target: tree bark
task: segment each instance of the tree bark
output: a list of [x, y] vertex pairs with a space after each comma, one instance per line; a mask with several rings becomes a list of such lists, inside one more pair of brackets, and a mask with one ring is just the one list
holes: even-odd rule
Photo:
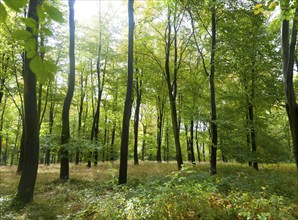
[[201, 157], [199, 144], [198, 133], [198, 128], [199, 122], [196, 123], [195, 132], [195, 137], [196, 147], [198, 155], [198, 161], [200, 164], [201, 160]]
[[[174, 73], [173, 80], [171, 79], [170, 62], [170, 50], [172, 42], [171, 37], [171, 28], [172, 30], [171, 21], [171, 12], [169, 8], [167, 26], [166, 42], [165, 61], [165, 77], [168, 89], [168, 92], [170, 104], [171, 113], [172, 121], [172, 126], [175, 143], [176, 151], [176, 158], [178, 169], [179, 170], [181, 170], [183, 162], [180, 143], [180, 133], [178, 123], [176, 104], [176, 98], [177, 80], [176, 82], [177, 76], [177, 72], [176, 67]], [[175, 55], [177, 55], [176, 52]]]
[[75, 0], [69, 0], [69, 30], [70, 34], [69, 49], [69, 69], [70, 67], [68, 78], [68, 88], [66, 96], [64, 100], [62, 115], [62, 126], [61, 143], [60, 154], [61, 158], [60, 163], [60, 180], [65, 181], [69, 179], [69, 156], [67, 146], [66, 146], [69, 141], [70, 136], [69, 117], [69, 112], [74, 91], [75, 79], [75, 33], [74, 12], [74, 8]]
[[[291, 36], [291, 40], [290, 42], [289, 29], [289, 20], [284, 19], [282, 23], [282, 55], [283, 67], [284, 87], [286, 99], [286, 109], [288, 117], [292, 138], [293, 146], [293, 150], [296, 163], [297, 170], [298, 172], [298, 108], [296, 100], [296, 97], [294, 89], [293, 76], [293, 72], [295, 56], [296, 49], [297, 35], [297, 19], [293, 19], [292, 31]], [[298, 8], [296, 8], [294, 18], [296, 18], [298, 14]], [[289, 10], [287, 9], [281, 9], [284, 10]]]
[[137, 95], [136, 104], [134, 120], [134, 164], [137, 165], [139, 164], [138, 155], [138, 136], [139, 120], [140, 108], [142, 96], [142, 79], [139, 79], [137, 76], [136, 79], [136, 83], [135, 81], [136, 87], [136, 97]]
[[4, 122], [4, 115], [6, 108], [6, 97], [4, 100], [3, 107], [1, 112], [0, 123], [0, 166], [2, 163], [1, 164], [2, 159], [1, 155], [2, 153], [2, 145], [3, 139], [2, 135]]
[[146, 160], [145, 159], [146, 144], [146, 140], [147, 128], [145, 124], [143, 124], [143, 134], [142, 149], [142, 161]]
[[119, 184], [125, 184], [127, 181], [127, 167], [129, 135], [129, 128], [131, 112], [132, 97], [133, 81], [133, 64], [134, 32], [134, 7], [133, 9], [134, 0], [129, 0], [128, 3], [128, 14], [129, 20], [128, 35], [128, 71], [127, 86], [125, 103], [124, 110], [122, 127], [121, 148], [120, 156], [119, 179]]
[[212, 29], [211, 50], [210, 65], [211, 63], [210, 70], [209, 80], [210, 92], [210, 96], [211, 118], [210, 124], [211, 138], [211, 148], [210, 169], [210, 174], [214, 176], [217, 172], [216, 168], [217, 156], [217, 143], [218, 139], [217, 128], [217, 116], [216, 109], [215, 88], [214, 82], [215, 68], [215, 58], [216, 36], [216, 17], [215, 6], [216, 0], [213, 0], [212, 3], [214, 4], [212, 10], [212, 25], [211, 29]]
[[157, 101], [157, 135], [157, 162], [162, 162], [161, 150], [162, 140], [162, 131], [163, 127], [164, 109], [164, 101], [158, 94]]
[[[33, 197], [34, 190], [36, 179], [38, 167], [39, 147], [39, 121], [37, 108], [36, 85], [36, 77], [29, 67], [29, 63], [31, 59], [25, 57], [24, 80], [24, 122], [25, 134], [24, 157], [24, 165], [22, 171], [21, 176], [17, 190], [17, 193], [15, 198], [25, 204], [31, 201]], [[38, 24], [37, 8], [40, 4], [40, 0], [30, 0], [29, 5], [28, 17], [34, 19]], [[33, 33], [32, 28], [26, 27], [26, 30]], [[38, 41], [37, 35], [33, 35], [36, 42]], [[37, 52], [38, 51], [37, 42], [34, 50]]]

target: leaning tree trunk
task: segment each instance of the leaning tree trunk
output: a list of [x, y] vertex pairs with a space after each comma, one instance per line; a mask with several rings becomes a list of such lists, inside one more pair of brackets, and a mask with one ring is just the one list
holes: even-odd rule
[[[291, 37], [291, 41], [290, 43], [289, 28], [289, 20], [284, 19], [282, 23], [282, 50], [283, 70], [284, 84], [286, 100], [286, 107], [290, 128], [292, 137], [294, 157], [295, 157], [297, 170], [298, 172], [298, 108], [296, 100], [296, 97], [294, 89], [293, 76], [293, 72], [295, 56], [296, 49], [297, 33], [297, 20], [293, 18], [292, 32]], [[298, 8], [296, 8], [294, 18], [296, 18], [298, 14]], [[287, 10], [286, 8], [282, 10]]]
[[119, 179], [119, 184], [125, 184], [127, 181], [127, 165], [129, 134], [129, 126], [130, 122], [132, 98], [133, 82], [133, 59], [134, 29], [134, 17], [133, 8], [134, 0], [129, 0], [128, 3], [129, 31], [128, 29], [129, 34], [128, 39], [128, 71], [127, 86], [125, 103], [124, 110], [122, 127], [121, 148], [120, 156]]
[[69, 51], [69, 67], [70, 69], [68, 77], [68, 88], [66, 96], [64, 100], [62, 115], [62, 126], [61, 143], [60, 154], [61, 158], [60, 163], [60, 180], [65, 181], [69, 179], [69, 159], [68, 150], [66, 145], [69, 141], [70, 135], [69, 116], [69, 112], [72, 99], [74, 91], [75, 79], [75, 33], [74, 12], [74, 8], [75, 0], [69, 0], [69, 30], [70, 34]]
[[[39, 145], [39, 121], [37, 109], [36, 84], [36, 77], [29, 67], [30, 59], [26, 57], [25, 60], [24, 83], [24, 122], [25, 134], [24, 157], [24, 165], [22, 171], [21, 176], [17, 190], [16, 199], [26, 204], [32, 200], [33, 196], [34, 190], [37, 174], [38, 167]], [[37, 8], [40, 4], [40, 0], [30, 0], [29, 5], [28, 17], [34, 19], [38, 24]], [[32, 28], [26, 27], [26, 30], [32, 33], [36, 43], [38, 39]], [[37, 42], [34, 49], [37, 53], [38, 49], [37, 46]]]

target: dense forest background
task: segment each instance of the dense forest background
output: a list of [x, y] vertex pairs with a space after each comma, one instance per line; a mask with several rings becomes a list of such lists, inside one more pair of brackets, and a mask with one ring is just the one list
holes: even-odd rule
[[[60, 179], [69, 179], [68, 163], [85, 164], [90, 167], [101, 162], [120, 160], [119, 183], [126, 183], [126, 173], [127, 158], [136, 165], [143, 161], [169, 162], [177, 160], [178, 170], [186, 160], [191, 163], [210, 162], [210, 174], [217, 174], [216, 161], [239, 162], [258, 170], [261, 163], [295, 163], [297, 144], [295, 121], [297, 107], [295, 98], [296, 72], [296, 45], [295, 1], [263, 1], [259, 2], [238, 0], [170, 1], [129, 1], [128, 11], [126, 1], [99, 1], [94, 4], [98, 13], [84, 20], [76, 17], [75, 1], [43, 1], [31, 0], [9, 1], [0, 1], [0, 155], [2, 165], [18, 165], [18, 171], [22, 176], [18, 190], [20, 199], [29, 179], [34, 186], [36, 175], [31, 168], [38, 169], [33, 160], [46, 165], [61, 163]], [[27, 195], [25, 202], [32, 197]], [[284, 28], [281, 35], [281, 23]]]

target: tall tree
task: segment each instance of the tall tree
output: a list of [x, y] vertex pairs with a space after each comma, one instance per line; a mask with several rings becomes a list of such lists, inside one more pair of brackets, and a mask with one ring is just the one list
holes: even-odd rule
[[[185, 51], [186, 47], [178, 54], [178, 40], [177, 36], [183, 17], [180, 13], [178, 16], [178, 6], [175, 2], [174, 9], [174, 13], [168, 4], [168, 10], [167, 27], [165, 37], [166, 46], [165, 49], [165, 70], [164, 74], [167, 85], [170, 104], [171, 113], [172, 121], [172, 126], [175, 143], [176, 151], [176, 158], [179, 171], [182, 167], [183, 161], [181, 150], [180, 137], [180, 131], [177, 113], [177, 106], [176, 102], [177, 94], [177, 84], [178, 72], [181, 66], [182, 60], [182, 56]], [[174, 69], [175, 70], [171, 71], [171, 65], [170, 61], [171, 55], [171, 48], [174, 43]], [[171, 19], [173, 16], [173, 26]], [[174, 32], [172, 37], [172, 28]]]
[[211, 138], [211, 148], [210, 169], [210, 173], [211, 175], [215, 175], [217, 171], [216, 171], [217, 149], [217, 143], [218, 139], [217, 130], [217, 116], [216, 109], [215, 88], [214, 80], [215, 70], [215, 57], [216, 35], [216, 10], [215, 8], [216, 0], [212, 0], [212, 6], [211, 13], [212, 11], [211, 30], [211, 45], [210, 66], [209, 84], [210, 90], [210, 96], [211, 118], [210, 124]]
[[122, 128], [121, 145], [119, 175], [119, 184], [125, 184], [127, 181], [127, 167], [129, 135], [129, 128], [131, 112], [132, 97], [133, 85], [133, 60], [134, 50], [133, 52], [134, 46], [134, 9], [133, 4], [134, 6], [134, 0], [129, 0], [128, 3], [128, 70], [127, 85], [125, 103], [123, 117]]
[[60, 153], [61, 157], [60, 164], [60, 180], [65, 181], [69, 179], [69, 157], [68, 150], [66, 145], [69, 141], [70, 135], [69, 116], [69, 112], [74, 91], [75, 79], [75, 31], [74, 12], [74, 8], [75, 0], [69, 0], [68, 5], [69, 3], [69, 67], [68, 84], [68, 88], [66, 96], [64, 100], [63, 108], [62, 113], [62, 125], [61, 144]]
[[[21, 176], [17, 190], [16, 199], [26, 204], [32, 200], [33, 196], [34, 190], [37, 174], [38, 165], [39, 149], [39, 120], [37, 108], [36, 85], [36, 77], [35, 75], [29, 66], [30, 62], [34, 59], [28, 58], [29, 56], [26, 51], [25, 54], [24, 83], [24, 127], [25, 131], [24, 160], [24, 165], [22, 171]], [[37, 9], [41, 2], [40, 0], [30, 0], [29, 5], [28, 18], [32, 19], [36, 22], [36, 26], [38, 30], [38, 22]], [[36, 43], [35, 44], [34, 52], [37, 53], [38, 49], [38, 37], [36, 33], [33, 29], [34, 28], [26, 26], [26, 31], [30, 32], [32, 36]]]
[[[195, 29], [194, 25], [194, 21], [192, 11], [188, 10], [191, 20], [191, 23], [193, 31], [194, 40], [199, 54], [202, 59], [203, 68], [205, 72], [209, 79], [210, 104], [210, 134], [211, 138], [210, 167], [210, 174], [215, 175], [217, 171], [216, 170], [217, 148], [218, 135], [217, 132], [217, 114], [216, 110], [215, 87], [214, 79], [215, 73], [215, 61], [216, 39], [216, 0], [211, 0], [211, 34], [208, 30], [205, 25], [203, 25], [208, 34], [210, 35], [211, 39], [210, 65], [210, 70], [208, 73], [207, 67], [203, 53], [199, 46], [194, 30]], [[193, 6], [195, 6], [194, 2], [192, 0]]]
[[[296, 100], [296, 94], [294, 88], [293, 78], [295, 58], [296, 54], [297, 30], [297, 24], [298, 8], [296, 5], [294, 16], [292, 20], [291, 37], [290, 36], [290, 22], [288, 18], [284, 15], [282, 23], [282, 55], [283, 67], [284, 87], [286, 99], [286, 109], [288, 117], [292, 138], [294, 155], [295, 157], [297, 170], [298, 172], [298, 106]], [[290, 1], [285, 1], [281, 1], [281, 8], [284, 13], [285, 14], [289, 13], [289, 7]]]
[[140, 108], [142, 97], [142, 84], [143, 82], [141, 77], [142, 71], [142, 69], [137, 69], [136, 73], [137, 75], [136, 79], [135, 80], [135, 86], [136, 100], [136, 104], [134, 120], [134, 164], [137, 165], [139, 164], [138, 157], [138, 142], [139, 120]]

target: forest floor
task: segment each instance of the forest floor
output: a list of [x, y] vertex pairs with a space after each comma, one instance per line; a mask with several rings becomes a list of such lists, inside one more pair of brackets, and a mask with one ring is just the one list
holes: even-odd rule
[[117, 183], [119, 163], [105, 162], [89, 169], [84, 165], [70, 165], [70, 180], [65, 183], [58, 182], [59, 172], [59, 165], [44, 166], [40, 164], [36, 185], [34, 199], [30, 204], [23, 208], [12, 206], [12, 199], [17, 187], [19, 179], [15, 166], [0, 166], [0, 220], [16, 220], [87, 219], [214, 219], [284, 219], [293, 220], [298, 219], [298, 178], [296, 167], [292, 164], [260, 165], [260, 170], [256, 171], [248, 166], [234, 163], [218, 164], [218, 176], [209, 176], [209, 165], [205, 163], [194, 166], [188, 164], [184, 165], [182, 170], [178, 172], [176, 163], [168, 163], [142, 162], [137, 166], [129, 164], [128, 171], [128, 184], [119, 186]]

